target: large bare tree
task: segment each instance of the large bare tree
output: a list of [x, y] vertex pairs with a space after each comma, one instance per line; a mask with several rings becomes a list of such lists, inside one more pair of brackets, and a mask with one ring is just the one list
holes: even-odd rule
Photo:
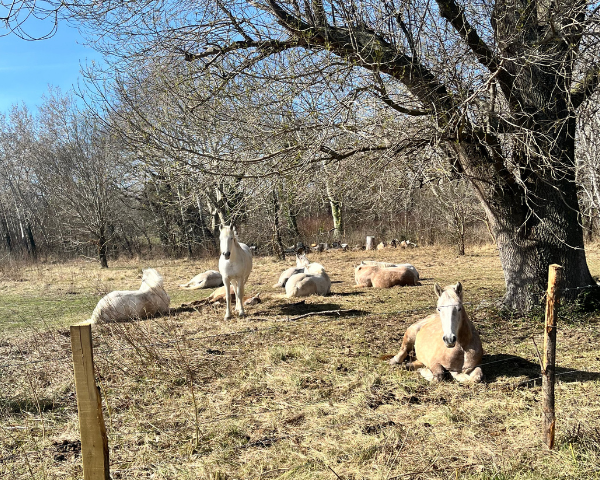
[[[93, 2], [85, 0], [63, 5], [65, 15], [78, 19], [88, 32], [102, 37], [106, 51], [118, 59], [115, 70], [160, 59], [179, 66], [178, 59], [192, 63], [196, 77], [211, 75], [211, 95], [198, 95], [191, 109], [246, 78], [264, 81], [264, 91], [272, 96], [275, 105], [282, 83], [309, 90], [321, 89], [314, 110], [330, 113], [334, 125], [341, 113], [334, 108], [351, 94], [357, 109], [366, 98], [377, 99], [398, 117], [426, 119], [432, 133], [429, 142], [446, 155], [454, 170], [469, 180], [484, 208], [499, 250], [506, 281], [505, 305], [525, 311], [539, 300], [550, 262], [563, 264], [569, 295], [593, 284], [586, 262], [575, 178], [575, 145], [578, 109], [591, 97], [600, 82], [598, 3], [585, 1], [505, 0], [469, 2], [454, 0], [362, 1], [218, 0], [153, 4], [146, 2]], [[302, 94], [298, 94], [292, 108], [301, 108]], [[392, 136], [399, 123], [391, 121], [388, 132]], [[317, 141], [321, 152], [332, 146]], [[15, 3], [25, 9], [30, 3]]]

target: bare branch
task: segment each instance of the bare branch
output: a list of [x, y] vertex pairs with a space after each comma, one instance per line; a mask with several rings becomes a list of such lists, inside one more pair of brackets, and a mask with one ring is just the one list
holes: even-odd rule
[[571, 100], [574, 108], [577, 108], [595, 92], [600, 84], [600, 65], [595, 65], [589, 69], [583, 77], [571, 90]]
[[456, 4], [455, 0], [437, 0], [441, 16], [449, 22], [463, 39], [476, 56], [479, 62], [486, 67], [493, 73], [497, 73], [498, 79], [508, 97], [510, 97], [510, 90], [512, 86], [513, 80], [512, 76], [502, 68], [501, 62], [489, 47], [481, 38], [477, 32], [469, 22], [466, 17], [463, 8]]

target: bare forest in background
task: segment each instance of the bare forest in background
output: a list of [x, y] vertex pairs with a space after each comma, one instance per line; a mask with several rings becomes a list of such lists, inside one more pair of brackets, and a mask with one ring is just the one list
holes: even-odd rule
[[[147, 160], [112, 133], [105, 120], [77, 106], [73, 96], [52, 90], [36, 115], [16, 105], [7, 116], [0, 116], [0, 235], [0, 263], [18, 260], [60, 261], [80, 257], [95, 259], [103, 266], [120, 257], [197, 257], [216, 254], [219, 224], [232, 223], [238, 227], [245, 242], [256, 246], [260, 255], [276, 255], [298, 243], [347, 243], [350, 248], [362, 248], [366, 235], [374, 235], [377, 242], [408, 239], [420, 245], [454, 245], [460, 255], [466, 246], [494, 242], [483, 209], [466, 182], [453, 173], [441, 157], [432, 161], [436, 153], [426, 146], [409, 154], [372, 151], [361, 152], [334, 162], [307, 162], [302, 168], [277, 175], [245, 177], [182, 168], [180, 162], [166, 157]], [[597, 236], [599, 204], [597, 143], [594, 139], [598, 118], [587, 111], [586, 127], [581, 129], [578, 156], [578, 177], [583, 226], [589, 242]]]
[[[72, 96], [52, 91], [36, 116], [23, 107], [16, 107], [5, 117], [0, 117], [0, 164], [4, 173], [0, 179], [0, 249], [2, 262], [20, 259], [59, 261], [81, 256], [97, 259], [105, 267], [112, 258], [142, 256], [196, 257], [217, 252], [218, 228], [222, 223], [235, 223], [246, 242], [256, 246], [260, 255], [276, 254], [298, 242], [307, 244], [340, 241], [355, 249], [363, 246], [366, 234], [375, 236], [378, 242], [408, 239], [422, 245], [461, 245], [493, 242], [479, 204], [464, 181], [444, 170], [442, 158], [432, 169], [427, 150], [409, 155], [390, 156], [389, 152], [364, 152], [333, 163], [313, 162], [304, 168], [277, 176], [246, 178], [181, 169], [180, 163], [166, 157], [147, 162], [116, 137], [96, 116], [77, 107]], [[334, 229], [332, 198], [339, 204], [339, 232]]]
[[2, 171], [0, 210], [3, 258], [83, 255], [97, 258], [104, 268], [117, 254], [192, 256], [214, 251], [217, 225], [234, 224], [260, 253], [280, 256], [293, 243], [345, 242], [355, 248], [369, 234], [382, 241], [409, 239], [419, 244], [452, 244], [461, 255], [467, 243], [495, 242], [506, 280], [505, 307], [525, 312], [543, 298], [548, 264], [562, 264], [569, 300], [594, 283], [586, 261], [585, 240], [593, 239], [599, 202], [597, 155], [600, 3], [596, 2], [534, 2], [527, 0], [463, 1], [447, 0], [298, 2], [283, 0], [128, 3], [49, 0], [43, 3], [12, 2], [1, 11], [7, 33], [31, 40], [29, 18], [47, 18], [50, 37], [61, 20], [71, 22], [104, 60], [85, 66], [80, 88], [66, 95], [52, 89], [35, 115], [18, 106], [0, 120], [0, 167]]

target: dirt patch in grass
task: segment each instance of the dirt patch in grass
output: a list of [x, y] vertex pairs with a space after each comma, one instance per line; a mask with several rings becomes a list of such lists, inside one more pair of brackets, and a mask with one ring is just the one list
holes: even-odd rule
[[[443, 248], [318, 254], [310, 258], [323, 264], [334, 281], [331, 296], [289, 300], [272, 287], [282, 270], [294, 264], [257, 257], [247, 290], [260, 293], [263, 303], [247, 308], [247, 318], [223, 321], [224, 306], [203, 305], [165, 317], [94, 327], [95, 360], [109, 438], [112, 478], [234, 479], [238, 478], [343, 479], [518, 478], [595, 478], [600, 462], [600, 370], [598, 316], [592, 315], [558, 319], [557, 448], [549, 453], [540, 441], [540, 370], [532, 337], [541, 346], [542, 323], [539, 317], [517, 318], [499, 314], [493, 305], [502, 296], [504, 283], [495, 248], [485, 246], [462, 258]], [[18, 278], [0, 283], [4, 320], [0, 342], [0, 474], [13, 478], [81, 478], [78, 425], [70, 355], [69, 323], [88, 318], [97, 300], [109, 290], [138, 288], [143, 267], [156, 267], [163, 276], [174, 306], [206, 298], [211, 291], [183, 291], [176, 288], [199, 272], [216, 267], [216, 260], [204, 261], [160, 261], [151, 265], [123, 262], [106, 271], [84, 263], [23, 268]], [[483, 337], [485, 383], [474, 385], [445, 382], [430, 385], [415, 372], [391, 367], [380, 358], [397, 353], [406, 327], [434, 310], [433, 282], [451, 283], [463, 281], [468, 311]], [[352, 266], [365, 259], [413, 263], [421, 273], [422, 286], [378, 290], [354, 287]], [[16, 301], [24, 297], [39, 306], [39, 319]], [[600, 267], [595, 250], [588, 253], [593, 274]], [[49, 308], [53, 301], [67, 302], [69, 308]]]

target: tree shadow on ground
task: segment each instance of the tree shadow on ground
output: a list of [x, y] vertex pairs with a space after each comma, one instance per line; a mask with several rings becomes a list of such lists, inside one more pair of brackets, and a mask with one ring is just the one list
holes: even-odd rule
[[[481, 367], [484, 373], [486, 382], [491, 383], [495, 382], [501, 377], [528, 377], [518, 385], [528, 386], [541, 385], [541, 369], [540, 364], [523, 358], [518, 356], [503, 354], [495, 355], [484, 355], [481, 363]], [[562, 382], [585, 381], [595, 381], [600, 380], [600, 372], [588, 372], [566, 367], [556, 367], [556, 378]]]
[[[302, 301], [290, 304], [280, 305], [279, 308], [279, 312], [276, 312], [277, 315], [284, 315], [293, 316], [311, 313], [344, 317], [360, 315], [365, 313], [364, 311], [356, 309], [342, 309], [339, 304], [330, 303], [318, 304], [307, 304], [304, 299]], [[340, 310], [339, 313], [336, 311]]]
[[350, 292], [330, 292], [330, 295], [335, 296], [339, 296], [343, 297], [348, 296], [354, 296], [363, 294], [365, 292], [357, 291], [352, 291]]

